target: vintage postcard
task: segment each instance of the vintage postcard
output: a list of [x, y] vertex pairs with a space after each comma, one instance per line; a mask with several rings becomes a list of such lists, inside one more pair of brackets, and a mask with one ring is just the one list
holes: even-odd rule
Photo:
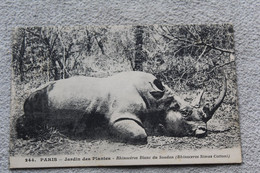
[[80, 167], [86, 166], [160, 165], [242, 163], [241, 152], [237, 92], [237, 84], [234, 45], [234, 30], [231, 24], [220, 24], [218, 25], [186, 25], [108, 26], [46, 27], [24, 27], [16, 28], [13, 33], [12, 54], [11, 120], [10, 141], [10, 168]]

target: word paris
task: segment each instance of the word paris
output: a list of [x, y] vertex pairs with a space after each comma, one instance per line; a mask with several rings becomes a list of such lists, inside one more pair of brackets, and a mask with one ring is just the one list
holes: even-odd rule
[[234, 33], [233, 26], [229, 24], [220, 25], [189, 25], [167, 26], [160, 25], [142, 26], [112, 26], [60, 27], [34, 27], [16, 28], [13, 33], [12, 76], [12, 87], [10, 155], [10, 168], [60, 167], [91, 166], [142, 165], [236, 163], [241, 163], [241, 156], [237, 99], [234, 48]]
[[[218, 155], [214, 154], [216, 155], [184, 155], [168, 156], [170, 155], [164, 156], [160, 156], [162, 155], [156, 156], [141, 156], [137, 157], [133, 156], [128, 157], [122, 156], [117, 156], [112, 158], [110, 157], [73, 157], [74, 158], [69, 157], [65, 157], [64, 160], [65, 161], [69, 162], [72, 161], [87, 161], [94, 160], [98, 161], [105, 160], [131, 160], [154, 159], [187, 159], [198, 158], [196, 159], [203, 158], [228, 158], [231, 156], [229, 155]], [[40, 162], [57, 162], [58, 160], [59, 159], [55, 157], [53, 158], [40, 158]], [[29, 162], [29, 159], [27, 159], [26, 162]], [[32, 160], [30, 161], [34, 161], [36, 160]]]

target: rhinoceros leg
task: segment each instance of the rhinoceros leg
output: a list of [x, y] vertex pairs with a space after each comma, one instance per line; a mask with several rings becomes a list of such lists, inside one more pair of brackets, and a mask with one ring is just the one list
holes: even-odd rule
[[129, 118], [123, 118], [114, 122], [112, 126], [112, 131], [116, 138], [122, 140], [127, 143], [138, 144], [146, 144], [147, 142], [147, 135], [144, 129], [139, 122], [134, 119]]

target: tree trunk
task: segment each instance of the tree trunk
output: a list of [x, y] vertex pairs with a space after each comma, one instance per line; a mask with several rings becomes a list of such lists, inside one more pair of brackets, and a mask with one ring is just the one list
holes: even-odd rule
[[137, 26], [135, 29], [135, 38], [136, 42], [135, 47], [134, 67], [133, 70], [136, 71], [143, 71], [143, 65], [144, 59], [142, 47], [143, 41], [143, 28], [141, 26]]

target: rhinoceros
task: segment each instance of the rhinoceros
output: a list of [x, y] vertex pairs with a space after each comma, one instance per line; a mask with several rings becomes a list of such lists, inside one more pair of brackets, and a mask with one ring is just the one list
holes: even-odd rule
[[203, 136], [207, 134], [206, 124], [223, 101], [226, 91], [226, 86], [221, 92], [216, 102], [213, 106], [206, 105], [201, 107], [197, 105], [193, 105], [186, 102], [172, 90], [153, 75], [148, 73], [142, 72], [132, 71], [130, 72], [122, 72], [106, 78], [101, 78], [78, 76], [51, 82], [43, 87], [39, 88], [26, 99], [24, 105], [24, 115], [17, 119], [16, 127], [18, 138], [28, 139], [37, 137], [42, 129], [47, 126], [57, 128], [61, 133], [74, 135], [83, 134], [90, 135], [95, 133], [95, 129], [102, 127], [103, 131], [109, 131], [109, 134], [115, 138], [129, 143], [142, 144], [147, 143], [148, 130], [145, 122], [150, 122], [152, 128], [161, 127], [162, 131], [162, 135], [175, 136]]

